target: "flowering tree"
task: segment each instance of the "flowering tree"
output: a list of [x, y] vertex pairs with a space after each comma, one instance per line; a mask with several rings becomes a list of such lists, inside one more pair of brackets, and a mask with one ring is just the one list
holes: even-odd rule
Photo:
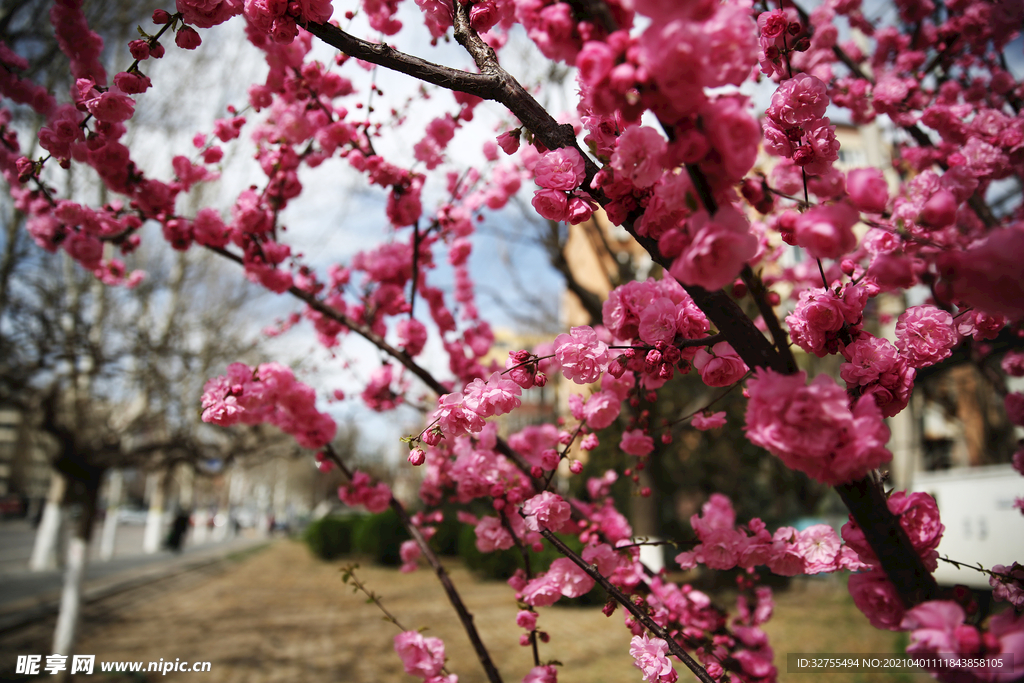
[[[459, 515], [474, 526], [482, 552], [550, 543], [565, 555], [543, 573], [521, 572], [509, 582], [523, 608], [516, 619], [536, 664], [526, 681], [554, 681], [557, 670], [540, 656], [541, 608], [602, 586], [626, 614], [632, 653], [646, 681], [676, 681], [673, 656], [702, 681], [772, 679], [775, 673], [767, 640], [759, 627], [771, 614], [770, 592], [756, 585], [755, 566], [785, 575], [850, 570], [853, 599], [877, 628], [909, 630], [911, 652], [998, 655], [1024, 651], [1020, 565], [993, 568], [992, 584], [1014, 607], [981, 624], [964, 621], [969, 608], [932, 579], [943, 529], [934, 500], [922, 493], [884, 492], [877, 470], [891, 459], [885, 420], [906, 409], [917, 372], [950, 358], [1002, 353], [1005, 373], [1024, 375], [1018, 335], [1024, 312], [1024, 228], [1019, 201], [990, 204], [995, 193], [1018, 189], [1024, 162], [1023, 88], [1008, 69], [1004, 50], [1024, 18], [1024, 6], [1008, 0], [899, 0], [893, 22], [868, 19], [857, 0], [828, 0], [812, 10], [785, 2], [634, 0], [416, 0], [434, 43], [454, 38], [473, 62], [468, 71], [447, 67], [352, 34], [335, 21], [363, 13], [374, 32], [398, 33], [397, 0], [336, 7], [328, 0], [177, 0], [174, 13], [157, 9], [111, 82], [98, 58], [103, 42], [89, 30], [77, 0], [59, 0], [49, 15], [76, 80], [67, 98], [21, 76], [29, 62], [9, 49], [0, 49], [2, 93], [47, 121], [36, 137], [46, 156], [29, 155], [5, 112], [0, 164], [32, 238], [47, 251], [63, 250], [107, 285], [133, 282], [115, 251], [129, 253], [139, 245], [144, 224], [156, 222], [173, 250], [206, 249], [240, 265], [249, 280], [301, 302], [304, 316], [330, 349], [345, 335], [361, 335], [392, 359], [374, 371], [360, 398], [373, 410], [386, 411], [414, 398], [413, 377], [439, 396], [426, 429], [408, 439], [410, 465], [425, 467], [421, 511], [411, 516], [383, 484], [353, 470], [330, 446], [337, 424], [317, 408], [315, 392], [282, 364], [232, 365], [205, 387], [202, 418], [218, 425], [272, 423], [349, 476], [341, 500], [376, 511], [392, 506], [413, 535], [401, 554], [410, 569], [422, 558], [435, 570], [492, 683], [502, 680], [467, 610], [429, 543], [443, 504], [485, 502], [489, 515]], [[679, 566], [751, 570], [732, 616], [693, 588], [673, 584], [641, 565], [628, 523], [607, 495], [610, 481], [645, 463], [657, 440], [671, 437], [633, 408], [654, 401], [676, 374], [694, 370], [709, 387], [746, 386], [745, 436], [788, 466], [836, 489], [851, 513], [840, 537], [828, 526], [770, 529], [758, 518], [738, 522], [730, 499], [716, 493], [691, 521], [698, 540], [676, 558]], [[503, 206], [525, 181], [534, 183], [533, 208], [548, 221], [584, 223], [598, 210], [630, 233], [664, 271], [664, 277], [617, 287], [602, 306], [603, 325], [572, 328], [541, 349], [515, 351], [501, 368], [484, 365], [494, 335], [478, 309], [468, 269], [475, 223]], [[147, 174], [123, 140], [137, 100], [154, 85], [143, 72], [168, 49], [200, 49], [204, 30], [230, 20], [245, 23], [246, 38], [266, 57], [268, 77], [250, 87], [248, 104], [196, 134], [194, 156], [175, 156], [169, 177]], [[388, 193], [380, 246], [320, 273], [290, 248], [280, 212], [303, 198], [303, 176], [335, 156]], [[374, 142], [387, 135], [345, 73], [361, 65], [393, 70], [452, 92], [450, 111], [426, 124], [409, 168], [378, 155]], [[559, 123], [501, 64], [502, 47], [519, 24], [547, 59], [577, 67], [578, 108]], [[880, 117], [892, 123], [901, 176], [891, 187], [879, 169], [836, 170], [839, 148], [828, 105], [862, 124]], [[178, 199], [216, 177], [224, 145], [242, 146], [245, 131], [266, 180], [239, 193], [227, 215], [212, 207], [180, 212]], [[493, 418], [517, 410], [525, 392], [558, 374], [581, 389], [569, 398], [570, 423], [530, 427], [502, 439]], [[517, 120], [483, 148], [486, 165], [442, 175], [446, 147], [484, 101], [496, 102]], [[586, 483], [587, 497], [567, 500], [553, 490], [555, 470], [581, 473], [580, 450], [592, 449], [615, 420], [625, 425], [620, 469]], [[894, 344], [865, 330], [864, 309], [871, 297], [922, 286], [931, 296], [899, 317]], [[405, 630], [394, 642], [407, 672], [431, 682], [451, 681], [440, 640]], [[91, 168], [112, 197], [99, 207], [58, 197], [60, 168]], [[815, 356], [841, 355], [841, 380], [799, 371], [790, 343]], [[448, 354], [450, 378], [435, 377], [418, 360], [432, 332]], [[759, 120], [738, 87], [752, 80], [775, 84], [771, 104]], [[789, 246], [805, 251], [814, 267], [784, 270], [771, 264]], [[438, 263], [445, 255], [456, 277], [450, 297], [437, 284]], [[723, 415], [704, 410], [691, 417], [695, 429], [722, 427]], [[448, 200], [425, 208], [422, 193], [429, 182], [446, 188]], [[310, 59], [314, 40], [339, 50], [332, 65]], [[1024, 425], [1024, 395], [1008, 393], [1008, 418]], [[769, 175], [752, 172], [760, 146], [778, 159]], [[1020, 674], [981, 670], [963, 675], [1008, 680]], [[788, 293], [796, 307], [780, 321], [780, 293]], [[556, 533], [578, 536], [585, 549], [574, 553]]]

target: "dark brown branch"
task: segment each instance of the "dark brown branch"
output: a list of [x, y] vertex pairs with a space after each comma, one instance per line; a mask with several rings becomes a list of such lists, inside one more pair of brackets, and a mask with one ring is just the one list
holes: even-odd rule
[[742, 279], [755, 302], [772, 337], [776, 348], [793, 373], [798, 369], [790, 347], [787, 333], [782, 328], [773, 308], [767, 299], [767, 291], [761, 278], [755, 274], [749, 265], [745, 265], [741, 273]]
[[[466, 607], [446, 570], [420, 530], [413, 522], [402, 504], [392, 495], [389, 505], [409, 532], [427, 561], [431, 565], [449, 600], [456, 612], [491, 683], [502, 683], [502, 679], [476, 629], [473, 616]], [[329, 444], [324, 451], [351, 482], [353, 473]]]
[[707, 671], [691, 657], [665, 629], [660, 626], [648, 613], [639, 607], [617, 587], [605, 578], [594, 566], [589, 564], [567, 546], [552, 532], [546, 529], [541, 529], [540, 533], [560, 552], [567, 557], [608, 592], [610, 596], [631, 613], [635, 619], [651, 632], [654, 636], [663, 640], [667, 643], [669, 651], [683, 662], [685, 666], [693, 672], [702, 683], [715, 683]]

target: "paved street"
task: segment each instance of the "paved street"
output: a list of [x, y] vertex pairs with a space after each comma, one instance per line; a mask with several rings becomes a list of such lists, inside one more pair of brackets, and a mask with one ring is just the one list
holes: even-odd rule
[[[221, 541], [196, 545], [187, 537], [181, 554], [163, 550], [153, 554], [145, 554], [142, 550], [143, 525], [120, 525], [118, 532], [114, 557], [106, 562], [99, 560], [100, 527], [95, 530], [86, 575], [86, 594], [102, 594], [116, 589], [120, 585], [156, 576], [205, 562], [232, 552], [244, 549], [263, 541], [247, 534]], [[28, 617], [52, 611], [58, 601], [63, 578], [61, 569], [30, 573], [28, 567], [35, 531], [27, 521], [9, 521], [0, 523], [0, 630]]]

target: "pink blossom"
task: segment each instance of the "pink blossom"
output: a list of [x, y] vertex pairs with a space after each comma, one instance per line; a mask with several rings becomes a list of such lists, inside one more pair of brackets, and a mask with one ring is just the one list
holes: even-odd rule
[[792, 78], [785, 80], [775, 92], [766, 114], [782, 128], [798, 127], [824, 117], [829, 100], [825, 83], [817, 78], [806, 73], [798, 73]]
[[696, 429], [703, 431], [719, 428], [725, 425], [727, 421], [725, 411], [721, 411], [707, 415], [703, 412], [697, 413], [691, 420], [691, 425]]
[[511, 548], [514, 544], [514, 539], [499, 517], [488, 516], [481, 519], [476, 525], [474, 530], [476, 537], [475, 545], [480, 552], [487, 553]]
[[757, 238], [749, 231], [749, 223], [743, 215], [730, 204], [721, 208], [712, 219], [705, 211], [699, 211], [688, 221], [687, 230], [693, 237], [692, 241], [673, 262], [669, 273], [684, 284], [700, 286], [710, 290], [716, 290], [732, 282], [739, 273], [744, 263], [753, 257], [757, 250]]
[[569, 191], [579, 187], [585, 176], [585, 165], [583, 159], [577, 150], [571, 147], [563, 147], [544, 154], [534, 167], [535, 181], [540, 187], [555, 190]]
[[634, 659], [635, 666], [641, 670], [643, 675], [643, 680], [653, 683], [673, 683], [678, 677], [667, 655], [668, 645], [666, 641], [658, 638], [649, 638], [645, 632], [642, 636], [634, 636], [631, 641], [630, 654]]
[[857, 241], [852, 229], [859, 217], [857, 211], [844, 202], [836, 204], [817, 206], [802, 214], [796, 221], [795, 232], [796, 243], [807, 250], [815, 258], [836, 259], [850, 251], [856, 246]]
[[849, 576], [848, 588], [854, 603], [875, 628], [886, 630], [899, 630], [904, 617], [904, 608], [895, 589], [881, 570], [874, 570], [870, 572]]
[[637, 187], [651, 187], [662, 175], [661, 157], [668, 147], [664, 138], [658, 131], [646, 126], [630, 126], [616, 141], [616, 150], [611, 159], [611, 167]]
[[575, 598], [584, 595], [594, 588], [595, 581], [574, 562], [568, 558], [559, 558], [553, 561], [545, 577], [547, 581], [556, 586], [564, 597]]
[[525, 610], [521, 610], [517, 613], [516, 620], [516, 625], [530, 632], [536, 628], [537, 618], [537, 614], [535, 611]]
[[439, 675], [444, 666], [445, 656], [444, 642], [440, 638], [430, 637], [425, 637], [417, 631], [406, 631], [394, 636], [394, 647], [402, 661], [406, 673], [426, 679]]
[[402, 561], [401, 572], [408, 573], [417, 569], [417, 561], [421, 555], [421, 548], [415, 540], [405, 540], [400, 547], [400, 557]]
[[543, 528], [558, 532], [571, 518], [571, 507], [560, 496], [549, 491], [545, 491], [525, 501], [522, 509], [527, 528], [533, 531], [539, 531]]
[[201, 38], [195, 30], [189, 26], [182, 26], [177, 32], [175, 36], [175, 42], [178, 47], [182, 49], [189, 50], [195, 49], [201, 45]]
[[1012, 321], [1020, 320], [1024, 315], [1024, 281], [1020, 276], [1020, 264], [1024, 262], [1024, 222], [1018, 222], [1007, 227], [992, 229], [980, 240], [964, 252], [948, 251], [941, 256], [939, 264], [941, 274], [951, 284], [954, 298], [991, 314], [1004, 315]]
[[499, 135], [496, 139], [498, 145], [506, 154], [511, 155], [518, 151], [520, 143], [520, 129], [507, 131]]
[[899, 316], [896, 327], [897, 347], [910, 366], [918, 369], [932, 365], [950, 356], [959, 339], [951, 314], [933, 306], [922, 305], [909, 308]]
[[850, 201], [858, 210], [870, 213], [880, 213], [884, 211], [888, 202], [888, 186], [884, 176], [880, 170], [875, 168], [852, 169], [847, 175], [846, 186]]
[[653, 451], [654, 447], [653, 439], [642, 431], [638, 429], [624, 432], [621, 440], [619, 446], [622, 451], [630, 455], [641, 457], [648, 455]]
[[176, 0], [177, 11], [183, 15], [182, 19], [186, 23], [201, 28], [208, 28], [226, 21], [232, 17], [242, 13], [243, 2], [239, 0]]
[[556, 337], [554, 344], [555, 356], [564, 376], [577, 384], [589, 384], [597, 381], [607, 361], [608, 350], [604, 343], [598, 340], [596, 332], [589, 326], [573, 327], [569, 334], [561, 334]]
[[704, 347], [698, 350], [693, 360], [693, 365], [700, 372], [701, 378], [707, 386], [716, 387], [730, 386], [739, 380], [750, 370], [728, 342], [720, 342], [712, 348], [710, 354]]
[[478, 378], [468, 385], [464, 391], [465, 399], [465, 407], [483, 417], [506, 414], [519, 407], [522, 390], [517, 384], [510, 379], [506, 379], [500, 373], [494, 372], [486, 382]]
[[531, 202], [533, 206], [542, 217], [549, 220], [559, 222], [568, 220], [570, 216], [569, 211], [568, 199], [563, 191], [545, 188], [536, 191]]
[[1024, 393], [1020, 392], [1013, 392], [1007, 394], [1004, 398], [1004, 406], [1010, 423], [1019, 426], [1024, 426]]
[[818, 523], [798, 533], [797, 552], [805, 561], [804, 573], [813, 574], [834, 571], [841, 543], [839, 538], [831, 526]]
[[995, 565], [992, 568], [993, 575], [989, 578], [989, 583], [993, 590], [993, 597], [997, 600], [1004, 600], [1009, 602], [1018, 610], [1024, 609], [1024, 566], [1014, 561], [1011, 566]]
[[832, 485], [851, 481], [891, 459], [891, 455], [884, 447], [889, 438], [889, 432], [874, 401], [868, 397], [861, 398], [850, 411], [846, 394], [828, 375], [818, 375], [810, 385], [806, 385], [806, 374], [783, 375], [761, 367], [748, 382], [749, 400], [746, 416], [746, 431], [748, 439], [779, 457], [787, 466], [804, 472], [813, 478]]
[[557, 667], [554, 665], [541, 665], [532, 668], [528, 674], [524, 678], [522, 683], [557, 683]]

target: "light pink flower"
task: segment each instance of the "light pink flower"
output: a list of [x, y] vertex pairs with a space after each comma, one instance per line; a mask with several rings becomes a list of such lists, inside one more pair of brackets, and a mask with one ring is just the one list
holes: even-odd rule
[[654, 443], [652, 438], [639, 429], [624, 432], [621, 440], [619, 446], [622, 451], [630, 455], [641, 457], [645, 456], [652, 452], [654, 448]]
[[703, 431], [719, 428], [725, 425], [727, 421], [725, 411], [721, 411], [708, 415], [702, 412], [694, 415], [691, 421], [691, 425], [698, 430]]
[[549, 220], [560, 222], [568, 220], [570, 216], [569, 211], [568, 200], [564, 192], [560, 190], [550, 189], [545, 188], [536, 191], [531, 202], [533, 206], [542, 217]]
[[651, 187], [662, 175], [661, 157], [668, 147], [664, 138], [658, 131], [646, 126], [631, 126], [617, 139], [616, 150], [611, 159], [611, 166], [619, 174], [638, 187]]
[[565, 377], [578, 384], [589, 384], [597, 381], [607, 361], [608, 350], [606, 345], [598, 340], [596, 332], [589, 326], [573, 327], [569, 334], [561, 334], [556, 337], [554, 344], [555, 355]]
[[699, 371], [702, 380], [709, 387], [722, 387], [729, 386], [739, 380], [750, 370], [728, 342], [721, 342], [712, 347], [710, 354], [704, 347], [698, 350], [693, 360], [693, 365]]
[[858, 210], [870, 213], [880, 213], [884, 211], [888, 202], [888, 186], [881, 169], [871, 168], [852, 169], [847, 175], [846, 186], [848, 195], [851, 202]]
[[815, 258], [836, 259], [856, 247], [856, 238], [852, 230], [859, 217], [857, 211], [845, 203], [817, 206], [807, 211], [797, 219], [794, 233], [797, 244], [805, 249]]
[[431, 637], [425, 637], [417, 631], [407, 631], [394, 636], [394, 647], [402, 661], [406, 673], [426, 679], [440, 674], [445, 662], [445, 650], [443, 641], [439, 638]]
[[805, 561], [805, 573], [814, 574], [833, 571], [841, 543], [839, 538], [831, 526], [818, 523], [798, 533], [797, 551]]
[[555, 190], [569, 191], [579, 187], [585, 176], [585, 163], [576, 148], [564, 147], [545, 153], [534, 167], [535, 181], [540, 187]]
[[571, 517], [571, 507], [560, 496], [549, 491], [545, 491], [525, 501], [522, 509], [527, 528], [533, 531], [539, 531], [544, 528], [554, 531], [560, 530]]
[[557, 667], [554, 665], [540, 665], [532, 668], [528, 674], [524, 678], [522, 683], [557, 683]]
[[895, 589], [881, 570], [874, 570], [870, 572], [849, 576], [848, 588], [854, 603], [875, 628], [886, 630], [899, 630], [904, 617], [904, 608]]
[[630, 654], [634, 659], [634, 665], [642, 671], [643, 679], [649, 683], [671, 683], [677, 680], [677, 676], [667, 655], [668, 645], [666, 641], [658, 638], [649, 638], [645, 632], [642, 636], [634, 636], [631, 641]]
[[700, 286], [710, 290], [720, 289], [734, 280], [745, 262], [754, 257], [757, 251], [757, 238], [750, 232], [747, 220], [733, 206], [723, 206], [712, 219], [705, 211], [699, 211], [688, 221], [687, 230], [693, 236], [692, 240], [674, 260], [670, 269], [671, 275], [684, 284]]
[[932, 365], [950, 356], [960, 339], [949, 313], [933, 306], [922, 305], [910, 308], [898, 317], [896, 328], [897, 346], [909, 365], [918, 369]]

